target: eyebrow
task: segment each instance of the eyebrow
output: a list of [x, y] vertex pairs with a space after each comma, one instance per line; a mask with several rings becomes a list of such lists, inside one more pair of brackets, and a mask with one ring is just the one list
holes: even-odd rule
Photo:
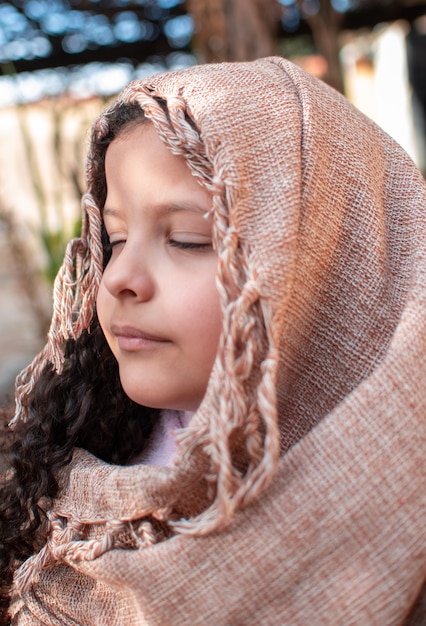
[[[164, 215], [181, 211], [184, 211], [196, 213], [204, 215], [210, 211], [210, 208], [206, 210], [197, 204], [188, 202], [183, 202], [181, 203], [168, 203], [148, 206], [147, 208], [161, 215]], [[104, 207], [102, 211], [102, 217], [108, 216], [120, 218], [123, 214], [120, 210], [113, 207]]]

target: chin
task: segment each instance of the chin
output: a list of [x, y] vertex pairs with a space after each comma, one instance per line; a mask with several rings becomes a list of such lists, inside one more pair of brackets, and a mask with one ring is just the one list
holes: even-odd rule
[[158, 402], [155, 398], [144, 395], [141, 395], [140, 390], [130, 389], [126, 388], [123, 384], [123, 389], [126, 394], [132, 401], [141, 406], [144, 406], [148, 408], [159, 409], [163, 409], [162, 403]]
[[[187, 390], [187, 394], [182, 394], [182, 388], [173, 390], [166, 380], [161, 386], [147, 383], [145, 387], [141, 384], [140, 379], [137, 379], [121, 376], [120, 379], [122, 387], [125, 393], [132, 401], [141, 406], [154, 409], [195, 412], [198, 408], [204, 396], [199, 389]], [[170, 394], [163, 393], [168, 387]]]

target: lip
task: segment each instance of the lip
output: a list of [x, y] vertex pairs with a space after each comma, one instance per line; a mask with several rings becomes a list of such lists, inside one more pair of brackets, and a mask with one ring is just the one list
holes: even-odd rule
[[160, 344], [168, 343], [168, 340], [133, 327], [129, 326], [123, 326], [115, 324], [111, 325], [111, 333], [117, 338], [120, 349], [131, 352], [155, 348]]

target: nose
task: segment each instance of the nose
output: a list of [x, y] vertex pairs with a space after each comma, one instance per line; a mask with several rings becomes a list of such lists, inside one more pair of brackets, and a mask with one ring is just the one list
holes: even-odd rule
[[119, 251], [115, 251], [105, 269], [103, 277], [103, 284], [113, 297], [121, 299], [128, 297], [142, 301], [146, 301], [152, 298], [155, 290], [154, 279], [150, 270], [147, 255], [138, 245], [126, 242]]

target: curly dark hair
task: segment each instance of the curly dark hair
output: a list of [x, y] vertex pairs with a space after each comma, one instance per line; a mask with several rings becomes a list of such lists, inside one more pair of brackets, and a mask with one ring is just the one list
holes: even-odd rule
[[[14, 572], [19, 564], [39, 549], [46, 541], [47, 522], [45, 512], [58, 491], [57, 472], [71, 461], [73, 449], [79, 447], [110, 463], [125, 464], [142, 449], [150, 435], [158, 410], [140, 406], [128, 398], [121, 387], [117, 363], [108, 346], [94, 311], [90, 332], [85, 331], [77, 340], [70, 340], [66, 343], [64, 368], [61, 374], [56, 373], [50, 365], [46, 366], [27, 402], [29, 417], [27, 423], [17, 425], [15, 441], [9, 452], [10, 468], [2, 479], [0, 491], [0, 624], [8, 624], [7, 612]], [[111, 141], [129, 125], [143, 123], [145, 118], [139, 105], [125, 104], [114, 109], [109, 118], [109, 134], [101, 140], [92, 137], [98, 157], [93, 187], [93, 194], [99, 206], [103, 206], [106, 195], [106, 182], [104, 170], [104, 161], [107, 148]], [[105, 230], [103, 234], [104, 266], [108, 263], [110, 252]]]

